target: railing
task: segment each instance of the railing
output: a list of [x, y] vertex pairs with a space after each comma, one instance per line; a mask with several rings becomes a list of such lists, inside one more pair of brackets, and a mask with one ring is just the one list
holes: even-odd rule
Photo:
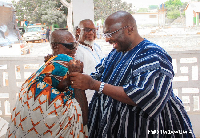
[[175, 73], [175, 77], [173, 79], [173, 88], [176, 95], [181, 99], [184, 104], [186, 110], [189, 114], [192, 113], [200, 113], [200, 105], [199, 101], [200, 92], [199, 94], [200, 86], [200, 62], [200, 51], [194, 51], [180, 52], [175, 51], [177, 52], [170, 52], [170, 54], [173, 59], [173, 68]]
[[0, 60], [0, 117], [4, 118], [5, 120], [9, 121], [11, 112], [15, 105], [17, 95], [18, 95], [20, 88], [23, 82], [34, 72], [45, 62], [43, 62], [44, 58], [42, 57], [1, 57]]
[[[175, 76], [173, 81], [173, 85], [174, 93], [182, 100], [185, 107], [190, 117], [196, 137], [200, 137], [200, 124], [198, 123], [200, 120], [200, 91], [199, 93], [200, 87], [200, 59], [200, 51], [186, 51], [182, 52], [178, 51], [174, 52], [168, 52], [173, 59], [173, 65], [175, 73]], [[16, 98], [18, 94], [21, 84], [34, 72], [43, 64], [43, 57], [1, 57], [0, 60], [0, 117], [8, 121], [9, 121], [12, 109], [15, 105]]]

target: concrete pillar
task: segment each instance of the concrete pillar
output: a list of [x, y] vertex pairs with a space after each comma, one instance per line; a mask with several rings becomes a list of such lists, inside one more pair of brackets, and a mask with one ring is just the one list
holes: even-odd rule
[[92, 19], [90, 20], [94, 21], [94, 5], [93, 0], [74, 0], [72, 1], [73, 11], [73, 18], [74, 26], [77, 26], [81, 20], [86, 19]]
[[199, 26], [199, 13], [196, 13], [196, 26]]
[[166, 11], [167, 11], [165, 7], [164, 8], [164, 4], [162, 4], [161, 3], [160, 8], [158, 11], [159, 19], [158, 18], [159, 22], [160, 27], [161, 26], [165, 26], [165, 19]]

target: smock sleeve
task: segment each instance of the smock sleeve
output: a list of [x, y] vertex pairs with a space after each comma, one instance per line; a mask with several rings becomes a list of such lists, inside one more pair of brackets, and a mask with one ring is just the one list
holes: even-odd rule
[[156, 118], [157, 116], [162, 110], [166, 103], [169, 99], [170, 95], [172, 92], [172, 87], [173, 71], [171, 63], [171, 58], [160, 52], [153, 52], [151, 51], [149, 55], [145, 55], [139, 56], [138, 57], [133, 63], [132, 68], [132, 77], [131, 81], [127, 84], [123, 86], [124, 90], [127, 94], [137, 105], [139, 107], [152, 118]]

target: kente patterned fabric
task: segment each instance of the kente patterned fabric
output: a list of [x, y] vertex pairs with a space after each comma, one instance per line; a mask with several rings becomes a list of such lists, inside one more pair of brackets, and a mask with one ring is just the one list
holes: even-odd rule
[[60, 54], [53, 57], [38, 70], [29, 77], [22, 86], [16, 104], [16, 106], [13, 110], [6, 137], [11, 138], [87, 138], [88, 133], [87, 126], [83, 126], [82, 114], [81, 109], [79, 104], [75, 98], [74, 89], [69, 86], [67, 91], [62, 92], [56, 89], [60, 81], [66, 78], [68, 73], [68, 63], [72, 58], [64, 54]]
[[125, 53], [117, 52], [114, 48], [111, 53], [96, 67], [97, 71], [91, 75], [95, 79], [116, 86], [122, 86], [127, 95], [138, 105], [136, 106], [132, 106], [118, 101], [106, 95], [95, 93], [89, 106], [88, 134], [90, 138], [193, 138], [195, 137], [193, 132], [191, 123], [186, 111], [185, 110], [181, 101], [178, 97], [174, 95], [172, 87], [172, 80], [174, 75], [171, 57], [160, 47], [146, 39], [142, 40], [136, 47]]

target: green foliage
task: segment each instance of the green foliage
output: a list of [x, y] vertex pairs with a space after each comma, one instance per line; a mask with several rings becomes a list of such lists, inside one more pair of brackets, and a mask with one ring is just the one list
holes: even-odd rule
[[25, 19], [29, 21], [32, 21], [32, 23], [45, 23], [50, 25], [53, 24], [60, 24], [58, 25], [66, 24], [67, 14], [67, 8], [63, 7], [59, 0], [20, 0], [17, 2], [13, 1], [13, 4], [16, 10], [16, 15], [19, 21], [23, 21]]
[[113, 13], [117, 11], [126, 11], [131, 13], [132, 12], [131, 7], [132, 9], [132, 4], [129, 4], [125, 2], [123, 2], [120, 0], [96, 0], [92, 1], [94, 2], [94, 9], [95, 21], [100, 20], [98, 19], [106, 20], [104, 19]]
[[136, 12], [148, 12], [148, 8], [141, 8]]
[[168, 11], [167, 13], [167, 17], [170, 19], [178, 19], [176, 18], [180, 17], [180, 11], [178, 10], [174, 10], [172, 11]]
[[158, 5], [149, 5], [149, 9], [151, 10], [156, 9], [158, 9]]
[[184, 15], [184, 9], [187, 3], [183, 3], [179, 0], [169, 0], [165, 2], [165, 6], [167, 10], [167, 18], [171, 19], [175, 19], [179, 17]]
[[181, 16], [185, 16], [185, 12], [183, 12], [182, 11]]
[[57, 24], [53, 24], [54, 29], [55, 28], [59, 28], [59, 25]]
[[184, 4], [179, 0], [168, 0], [170, 1], [166, 1], [165, 4], [166, 8], [172, 10], [177, 10]]

